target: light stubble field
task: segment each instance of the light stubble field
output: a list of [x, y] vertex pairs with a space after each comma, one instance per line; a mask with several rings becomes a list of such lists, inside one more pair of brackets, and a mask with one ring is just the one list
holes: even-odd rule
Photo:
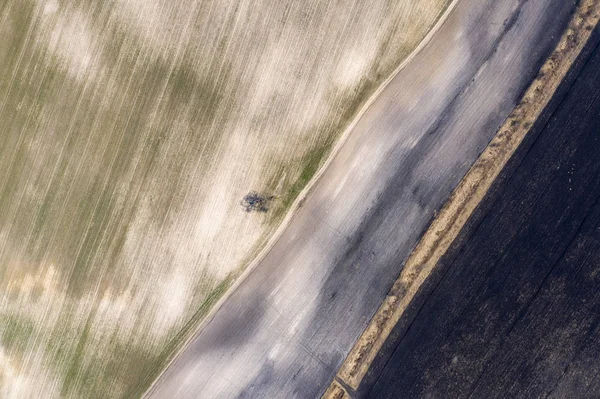
[[[426, 34], [447, 5], [447, 0], [303, 2], [120, 0], [91, 1], [79, 0], [8, 0], [0, 3], [0, 397], [136, 397], [151, 383], [187, 330], [197, 324], [262, 246], [362, 104]], [[251, 189], [278, 197], [268, 213], [246, 213], [239, 207], [240, 198]]]

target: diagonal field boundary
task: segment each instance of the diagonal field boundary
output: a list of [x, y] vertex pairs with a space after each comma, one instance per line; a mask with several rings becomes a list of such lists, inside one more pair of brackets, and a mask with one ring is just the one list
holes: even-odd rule
[[376, 356], [424, 282], [432, 273], [441, 257], [445, 254], [503, 169], [544, 111], [557, 90], [586, 46], [600, 20], [600, 0], [581, 0], [566, 30], [555, 49], [546, 61], [520, 101], [490, 143], [459, 184], [411, 254], [398, 278], [369, 324], [341, 366], [336, 376], [324, 395], [324, 399], [349, 399], [359, 387]]

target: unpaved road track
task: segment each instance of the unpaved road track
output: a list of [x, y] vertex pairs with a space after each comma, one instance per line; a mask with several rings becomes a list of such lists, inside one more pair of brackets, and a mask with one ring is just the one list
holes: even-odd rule
[[432, 40], [396, 77], [364, 116], [279, 240], [265, 258], [229, 298], [211, 320], [178, 356], [153, 387], [148, 396], [159, 398], [266, 397], [318, 397], [327, 387], [337, 369], [385, 296], [413, 247], [433, 216], [508, 115], [548, 54], [553, 48], [575, 7], [574, 0], [462, 0]]

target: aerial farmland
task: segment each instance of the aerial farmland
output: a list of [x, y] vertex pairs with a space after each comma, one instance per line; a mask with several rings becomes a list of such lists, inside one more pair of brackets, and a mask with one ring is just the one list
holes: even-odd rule
[[120, 398], [141, 396], [184, 342], [267, 243], [301, 193], [369, 98], [424, 38], [449, 5], [449, 0], [295, 1], [205, 0], [6, 0], [0, 3], [0, 398]]

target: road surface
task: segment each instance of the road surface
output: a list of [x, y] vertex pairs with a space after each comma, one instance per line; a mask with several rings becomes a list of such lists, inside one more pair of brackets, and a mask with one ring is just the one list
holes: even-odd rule
[[433, 216], [494, 135], [557, 42], [575, 7], [572, 0], [462, 0], [430, 42], [393, 80], [362, 118], [275, 246], [163, 374], [148, 395], [155, 398], [303, 397], [314, 398], [320, 396], [387, 293], [411, 251]]

